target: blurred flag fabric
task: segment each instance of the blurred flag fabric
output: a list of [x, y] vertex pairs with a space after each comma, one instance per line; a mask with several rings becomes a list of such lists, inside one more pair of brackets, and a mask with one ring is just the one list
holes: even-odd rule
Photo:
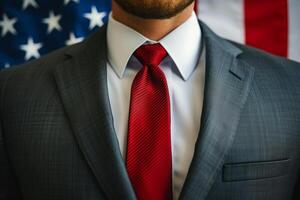
[[224, 0], [198, 0], [198, 4], [197, 6], [200, 19], [204, 21], [216, 32], [226, 38], [262, 49], [271, 53], [289, 58], [300, 62], [300, 0]]
[[[79, 42], [85, 37], [96, 30], [107, 22], [111, 6], [111, 0], [4, 0], [0, 0], [0, 69], [5, 68], [38, 58], [42, 55], [61, 47]], [[300, 0], [197, 0], [195, 9], [199, 17], [204, 21], [216, 32], [220, 35], [228, 39], [260, 48], [271, 53], [289, 58], [300, 62]]]

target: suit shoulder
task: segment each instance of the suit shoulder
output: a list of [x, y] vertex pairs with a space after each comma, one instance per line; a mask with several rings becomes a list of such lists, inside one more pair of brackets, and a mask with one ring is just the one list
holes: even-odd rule
[[277, 88], [285, 91], [286, 92], [296, 93], [300, 94], [300, 63], [287, 59], [283, 57], [277, 56], [255, 48], [248, 46], [240, 44], [234, 43], [232, 42], [235, 46], [242, 50], [242, 53], [238, 57], [239, 60], [254, 68], [255, 72], [254, 80], [264, 88], [269, 88], [273, 85], [277, 85]]
[[283, 57], [277, 56], [252, 47], [231, 42], [243, 52], [238, 56], [238, 60], [242, 62], [246, 63], [246, 65], [254, 69], [253, 83], [252, 88], [256, 93], [260, 93], [266, 95], [272, 96], [272, 99], [277, 99], [280, 95], [284, 99], [288, 97], [296, 101], [300, 101], [300, 63], [287, 59]]
[[300, 77], [300, 63], [290, 60], [286, 58], [274, 55], [262, 50], [249, 46], [236, 43], [231, 41], [231, 43], [237, 47], [242, 50], [242, 52], [239, 56], [238, 58], [243, 61], [254, 67], [256, 71], [260, 71], [262, 72], [267, 71], [276, 73], [277, 72], [281, 72], [279, 71], [284, 70], [286, 75], [293, 76], [298, 76], [299, 79]]
[[21, 83], [26, 85], [32, 83], [36, 84], [41, 83], [47, 79], [50, 75], [54, 68], [59, 64], [63, 62], [69, 58], [66, 55], [66, 53], [78, 48], [83, 44], [79, 43], [77, 44], [61, 48], [47, 54], [43, 56], [38, 59], [22, 64], [5, 69], [0, 71], [0, 88], [5, 87], [4, 85], [17, 85]]
[[[61, 48], [43, 56], [40, 58], [21, 65], [11, 67], [11, 68], [0, 70], [0, 102], [8, 102], [15, 98], [23, 99], [28, 96], [32, 96], [34, 94], [38, 94], [46, 98], [50, 96], [53, 91], [49, 88], [53, 88], [53, 78], [52, 73], [55, 67], [69, 58], [66, 56], [66, 52], [71, 51], [81, 45], [80, 43], [75, 45]], [[8, 99], [8, 101], [4, 101], [4, 99]]]
[[31, 77], [32, 79], [35, 75], [39, 75], [42, 73], [47, 72], [68, 58], [65, 54], [67, 52], [73, 49], [78, 48], [81, 44], [81, 43], [61, 48], [51, 52], [43, 56], [38, 59], [22, 64], [5, 69], [1, 70], [0, 73], [0, 80], [6, 79], [10, 77], [18, 77], [18, 76], [22, 77], [33, 76]]

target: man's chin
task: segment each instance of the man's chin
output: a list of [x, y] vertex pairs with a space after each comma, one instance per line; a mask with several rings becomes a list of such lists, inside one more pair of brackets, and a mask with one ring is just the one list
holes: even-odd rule
[[[149, 4], [142, 0], [114, 0], [122, 9], [131, 14], [138, 17], [146, 19], [168, 19], [173, 17], [177, 15], [194, 2], [194, 0], [179, 0], [177, 4], [176, 2], [178, 1], [171, 0], [166, 0], [162, 2], [155, 4], [153, 3]], [[171, 5], [172, 1], [175, 5]], [[155, 1], [158, 2], [159, 0]]]

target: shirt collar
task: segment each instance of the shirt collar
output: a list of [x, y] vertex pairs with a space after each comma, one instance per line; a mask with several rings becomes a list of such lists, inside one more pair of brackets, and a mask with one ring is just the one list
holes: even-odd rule
[[[190, 18], [159, 41], [158, 42], [165, 48], [169, 55], [172, 59], [177, 67], [183, 79], [186, 80], [189, 78], [197, 64], [200, 56], [201, 30], [195, 13], [193, 13]], [[154, 43], [156, 42], [147, 38], [131, 28], [115, 20], [110, 13], [109, 18], [107, 32], [108, 60], [114, 70], [121, 79], [123, 75], [128, 62], [135, 50], [146, 42]]]

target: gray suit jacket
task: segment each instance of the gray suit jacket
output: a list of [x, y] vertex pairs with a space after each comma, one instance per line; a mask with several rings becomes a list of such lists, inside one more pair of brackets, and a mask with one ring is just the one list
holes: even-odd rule
[[[0, 72], [0, 199], [49, 200], [99, 200], [103, 199], [120, 200], [132, 200], [136, 199], [122, 159], [113, 125], [113, 119], [109, 101], [106, 77], [107, 56], [106, 51], [106, 27], [102, 27], [98, 32], [79, 44], [61, 49], [30, 63]], [[201, 121], [201, 128], [196, 144], [194, 156], [179, 199], [185, 200], [282, 200], [299, 199], [300, 178], [300, 64], [295, 62], [261, 52], [255, 49], [227, 41], [217, 36], [204, 24], [201, 23], [207, 54], [207, 64], [205, 88], [204, 108]]]

